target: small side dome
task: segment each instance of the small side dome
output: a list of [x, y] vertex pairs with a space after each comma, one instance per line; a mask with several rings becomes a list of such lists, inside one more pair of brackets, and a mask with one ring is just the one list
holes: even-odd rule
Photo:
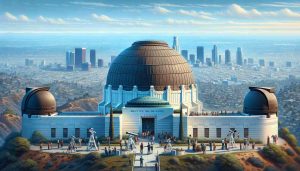
[[56, 113], [56, 101], [54, 97], [50, 91], [49, 93], [49, 87], [40, 87], [36, 88], [26, 88], [26, 93], [22, 101], [22, 109], [21, 107], [22, 114], [35, 115], [49, 115], [55, 113]]
[[245, 97], [244, 102], [244, 107], [243, 112], [248, 114], [255, 115], [266, 115], [277, 114], [278, 110], [278, 104], [277, 99], [274, 93], [274, 88], [262, 87], [249, 87], [250, 91]]

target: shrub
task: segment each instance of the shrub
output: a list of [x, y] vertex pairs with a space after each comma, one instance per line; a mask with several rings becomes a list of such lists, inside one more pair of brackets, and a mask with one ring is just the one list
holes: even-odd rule
[[40, 132], [38, 131], [34, 131], [30, 139], [31, 143], [36, 144], [46, 142], [48, 141], [46, 137]]
[[169, 163], [173, 165], [180, 165], [180, 162], [178, 158], [177, 157], [173, 157], [167, 161], [169, 162]]
[[4, 151], [3, 150], [0, 154], [0, 168], [4, 168], [8, 165], [17, 161], [17, 158], [9, 153], [10, 152]]
[[234, 155], [230, 154], [222, 154], [217, 156], [215, 161], [215, 165], [218, 170], [227, 171], [240, 171], [244, 170], [243, 167], [240, 162]]
[[101, 161], [102, 162], [98, 162], [95, 166], [96, 169], [99, 170], [105, 169], [107, 166], [107, 164]]
[[17, 155], [15, 156], [19, 156], [29, 151], [30, 147], [30, 144], [28, 140], [24, 138], [20, 137], [17, 137], [9, 141], [6, 147], [8, 151], [12, 154]]
[[94, 161], [100, 159], [100, 154], [96, 152], [92, 152], [88, 154], [87, 154], [84, 159], [85, 160], [90, 160]]
[[297, 156], [297, 158], [296, 156], [294, 160], [300, 164], [300, 156]]
[[195, 163], [199, 164], [204, 163], [206, 161], [202, 156], [196, 155], [192, 155], [194, 156], [188, 156], [184, 158], [184, 161], [188, 162], [192, 164], [197, 164]]
[[297, 166], [293, 165], [287, 165], [285, 168], [286, 171], [298, 171], [298, 170]]
[[270, 145], [263, 148], [262, 152], [265, 157], [273, 161], [274, 162], [281, 164], [285, 164], [287, 161], [287, 155], [280, 147], [276, 145], [270, 144]]
[[296, 137], [292, 134], [287, 134], [289, 135], [286, 135], [285, 139], [292, 147], [296, 147], [298, 142], [297, 141]]
[[295, 155], [293, 151], [289, 148], [288, 148], [285, 150], [288, 155], [290, 156], [294, 156]]
[[279, 133], [280, 137], [285, 138], [286, 135], [290, 134], [290, 132], [288, 128], [284, 127], [285, 128], [281, 128], [279, 131]]
[[266, 166], [268, 167], [264, 167], [266, 168], [262, 171], [277, 171], [279, 169], [274, 168], [276, 167], [270, 166]]
[[28, 159], [20, 161], [19, 166], [20, 170], [29, 171], [33, 171], [38, 170], [38, 166], [36, 162], [35, 161], [30, 159]]
[[300, 147], [295, 147], [295, 151], [298, 152], [296, 153], [300, 155]]
[[262, 159], [255, 157], [249, 157], [247, 161], [253, 165], [254, 166], [260, 168], [264, 168], [264, 162], [260, 160]]

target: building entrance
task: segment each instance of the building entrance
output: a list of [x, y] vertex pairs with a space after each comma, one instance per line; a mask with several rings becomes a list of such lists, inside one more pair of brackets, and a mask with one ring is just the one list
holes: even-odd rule
[[155, 121], [154, 123], [155, 119], [153, 118], [142, 118], [142, 132], [145, 133], [149, 133], [149, 135], [154, 135], [155, 132], [154, 131], [155, 124], [154, 126]]

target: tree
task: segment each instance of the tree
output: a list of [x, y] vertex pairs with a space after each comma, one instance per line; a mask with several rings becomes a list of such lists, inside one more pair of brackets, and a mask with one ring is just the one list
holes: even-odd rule
[[31, 143], [34, 143], [35, 144], [48, 141], [46, 137], [40, 132], [38, 131], [34, 131], [30, 139]]
[[18, 137], [11, 139], [6, 145], [6, 149], [12, 154], [17, 155], [15, 156], [20, 156], [25, 153], [29, 151], [30, 149], [30, 144], [28, 140], [24, 138], [20, 137]]
[[112, 103], [110, 106], [110, 119], [109, 132], [109, 136], [112, 141], [114, 138], [114, 129], [113, 116], [113, 112]]
[[182, 134], [184, 134], [183, 125], [183, 117], [182, 106], [182, 102], [180, 105], [180, 114], [179, 129], [179, 139], [182, 140], [184, 139], [184, 135]]

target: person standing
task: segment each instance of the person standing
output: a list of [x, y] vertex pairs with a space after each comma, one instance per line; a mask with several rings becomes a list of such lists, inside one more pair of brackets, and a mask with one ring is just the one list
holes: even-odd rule
[[140, 167], [143, 167], [143, 160], [144, 160], [142, 155], [141, 154], [140, 161]]
[[224, 150], [224, 142], [223, 138], [221, 142], [222, 144], [222, 150]]
[[143, 143], [141, 141], [140, 148], [140, 153], [143, 154]]
[[212, 142], [210, 140], [209, 143], [210, 151], [212, 151]]
[[149, 155], [150, 153], [151, 148], [150, 145], [149, 141], [147, 146], [148, 152]]
[[58, 150], [60, 147], [60, 142], [58, 138], [57, 142]]
[[216, 145], [214, 141], [213, 144], [213, 151], [216, 151]]
[[270, 136], [268, 136], [267, 139], [267, 144], [269, 147], [270, 143]]
[[42, 151], [42, 143], [40, 143], [40, 151]]
[[191, 141], [189, 137], [188, 139], [188, 150], [190, 150], [190, 142], [191, 144], [190, 140]]

